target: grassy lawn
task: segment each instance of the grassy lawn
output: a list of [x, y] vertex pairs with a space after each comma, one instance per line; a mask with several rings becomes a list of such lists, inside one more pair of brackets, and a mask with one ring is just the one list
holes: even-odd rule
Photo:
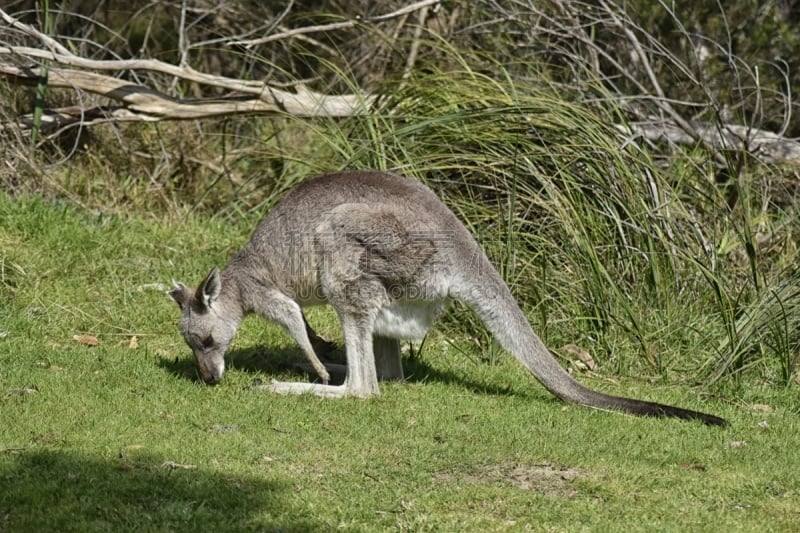
[[[687, 388], [659, 386], [640, 381], [582, 376], [581, 381], [607, 392], [675, 404], [721, 415], [732, 422], [726, 430], [677, 421], [641, 419], [564, 405], [552, 398], [508, 356], [489, 366], [453, 346], [442, 331], [432, 333], [422, 352], [406, 358], [408, 382], [383, 384], [380, 399], [325, 401], [311, 397], [281, 397], [250, 389], [253, 381], [287, 373], [286, 363], [301, 356], [286, 335], [256, 319], [247, 319], [235, 341], [226, 378], [219, 387], [205, 387], [194, 378], [193, 361], [177, 330], [178, 307], [163, 293], [172, 276], [194, 285], [213, 263], [220, 264], [249, 237], [254, 221], [235, 227], [222, 222], [189, 220], [173, 223], [90, 215], [57, 205], [0, 196], [0, 531], [335, 531], [541, 531], [796, 531], [800, 525], [799, 387], [784, 389], [751, 383], [735, 395], [706, 398]], [[328, 337], [339, 338], [332, 314], [320, 308], [309, 319]]]

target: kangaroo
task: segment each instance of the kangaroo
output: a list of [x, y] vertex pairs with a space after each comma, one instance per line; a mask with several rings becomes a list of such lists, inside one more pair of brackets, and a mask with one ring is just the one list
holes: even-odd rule
[[[219, 382], [225, 370], [224, 355], [244, 315], [255, 313], [282, 326], [300, 347], [323, 383], [273, 381], [266, 388], [277, 393], [310, 394], [331, 398], [353, 396], [365, 398], [379, 394], [379, 379], [404, 379], [398, 339], [421, 340], [451, 299], [464, 302], [480, 317], [505, 350], [511, 353], [549, 392], [564, 401], [603, 410], [614, 410], [641, 416], [672, 417], [723, 426], [728, 422], [717, 416], [666, 405], [603, 394], [581, 385], [560, 365], [532, 329], [507, 286], [465, 226], [431, 190], [418, 181], [384, 171], [346, 171], [313, 177], [291, 189], [260, 223], [249, 241], [232, 259], [224, 271], [213, 268], [194, 291], [175, 281], [170, 295], [181, 309], [180, 330], [197, 360], [200, 377], [210, 385]], [[342, 385], [329, 385], [329, 373], [314, 351], [312, 340], [319, 340], [303, 318], [302, 307], [328, 303], [334, 308], [343, 329], [346, 357], [346, 376]]]

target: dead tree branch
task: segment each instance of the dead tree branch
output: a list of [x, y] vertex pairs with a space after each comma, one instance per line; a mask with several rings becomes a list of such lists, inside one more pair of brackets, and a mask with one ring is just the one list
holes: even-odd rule
[[390, 13], [378, 16], [361, 19], [357, 19], [332, 23], [328, 24], [311, 26], [282, 31], [282, 32], [257, 39], [245, 40], [231, 39], [228, 44], [250, 47], [310, 33], [317, 33], [351, 28], [363, 23], [374, 23], [381, 22], [406, 15], [415, 11], [422, 10], [427, 13], [428, 8], [439, 4], [441, 0], [421, 0]]
[[[94, 60], [75, 55], [57, 41], [29, 25], [22, 23], [0, 10], [0, 17], [6, 23], [21, 32], [40, 41], [46, 49], [23, 46], [0, 46], [0, 75], [16, 83], [36, 84], [47, 72], [47, 82], [50, 87], [72, 89], [102, 96], [116, 103], [83, 109], [72, 107], [46, 111], [45, 124], [53, 128], [62, 128], [71, 124], [89, 124], [112, 121], [139, 121], [184, 120], [243, 114], [284, 113], [301, 117], [327, 116], [341, 117], [367, 113], [375, 97], [364, 94], [327, 95], [310, 91], [298, 84], [295, 92], [286, 91], [260, 81], [248, 81], [203, 73], [187, 65], [178, 66], [152, 59], [108, 60]], [[89, 70], [111, 72], [132, 71], [146, 71], [163, 74], [184, 81], [230, 91], [234, 95], [218, 98], [189, 99], [172, 97], [153, 88]], [[30, 117], [22, 117], [20, 124], [24, 129], [32, 124]], [[45, 61], [54, 66], [46, 68], [37, 65]]]
[[[552, 6], [533, 0], [517, 0], [513, 7], [498, 6], [498, 20], [517, 22], [519, 11], [524, 10], [536, 18], [535, 29], [519, 27], [519, 46], [547, 54], [549, 60], [569, 71], [572, 76], [563, 82], [567, 88], [585, 95], [588, 101], [624, 111], [628, 123], [619, 128], [633, 139], [645, 139], [671, 145], [693, 145], [703, 147], [720, 166], [725, 166], [731, 152], [747, 153], [769, 163], [800, 163], [800, 142], [782, 135], [787, 130], [793, 107], [792, 86], [787, 71], [778, 60], [761, 67], [771, 68], [785, 79], [779, 88], [762, 85], [758, 64], [749, 63], [735, 54], [730, 42], [717, 42], [693, 29], [686, 28], [669, 2], [657, 1], [676, 29], [672, 35], [680, 44], [661, 42], [657, 36], [637, 23], [626, 10], [625, 3], [605, 1], [562, 0]], [[782, 125], [776, 128], [774, 117], [782, 113]]]
[[[309, 91], [301, 86], [293, 93], [262, 84], [258, 96], [241, 95], [222, 98], [194, 99], [174, 98], [148, 87], [106, 75], [78, 70], [54, 67], [48, 69], [48, 83], [49, 87], [75, 89], [102, 96], [119, 103], [115, 106], [99, 106], [89, 109], [67, 108], [51, 111], [60, 116], [62, 128], [71, 116], [74, 121], [82, 121], [88, 116], [98, 118], [105, 116], [105, 121], [113, 120], [132, 121], [188, 120], [240, 114], [284, 113], [301, 117], [327, 116], [342, 117], [365, 113], [375, 98], [367, 95], [345, 95], [331, 96]], [[0, 63], [0, 74], [19, 83], [36, 83], [44, 74], [42, 66], [26, 68]], [[205, 78], [210, 78], [209, 84], [241, 92], [254, 93], [253, 83], [231, 80], [230, 86], [226, 86], [219, 77], [209, 76], [196, 72], [188, 73], [180, 79], [196, 81]], [[0, 47], [0, 56], [5, 49]]]
[[722, 129], [711, 123], [691, 123], [692, 136], [688, 134], [685, 129], [665, 122], [656, 120], [651, 122], [639, 121], [630, 123], [626, 126], [620, 126], [619, 129], [632, 140], [643, 139], [655, 142], [665, 142], [678, 145], [690, 145], [699, 143], [706, 147], [718, 152], [729, 151], [737, 151], [746, 152], [765, 162], [776, 163], [800, 164], [800, 142], [787, 138], [766, 130], [728, 124]]

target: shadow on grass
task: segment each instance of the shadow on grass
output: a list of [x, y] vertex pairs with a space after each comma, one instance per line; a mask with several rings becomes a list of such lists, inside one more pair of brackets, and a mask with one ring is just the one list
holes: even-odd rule
[[[235, 369], [246, 373], [257, 374], [261, 373], [269, 375], [271, 374], [291, 372], [303, 375], [310, 379], [313, 377], [298, 366], [306, 361], [299, 348], [269, 349], [262, 346], [255, 346], [250, 348], [230, 350], [226, 355], [226, 370]], [[176, 358], [172, 360], [160, 359], [158, 363], [161, 367], [174, 376], [192, 381], [200, 381], [194, 359], [190, 356]]]
[[[270, 349], [261, 345], [249, 348], [232, 350], [226, 355], [226, 369], [234, 368], [245, 373], [272, 375], [280, 373], [293, 373], [310, 382], [320, 382], [319, 377], [300, 366], [307, 362], [300, 349], [291, 347], [276, 349]], [[455, 372], [435, 367], [422, 357], [403, 357], [403, 367], [407, 382], [414, 383], [436, 382], [451, 385], [459, 386], [476, 393], [492, 395], [527, 395], [526, 391], [513, 390], [509, 387], [501, 387], [471, 379]], [[176, 376], [192, 380], [199, 380], [194, 361], [191, 357], [172, 360], [161, 360], [159, 364], [166, 370]], [[339, 348], [333, 352], [331, 359], [335, 362], [342, 362], [344, 358], [343, 350]], [[345, 376], [331, 373], [331, 384], [341, 384]], [[328, 362], [325, 357], [320, 357], [324, 362]]]
[[292, 488], [285, 483], [252, 477], [223, 475], [199, 468], [185, 468], [151, 456], [139, 456], [134, 460], [105, 460], [64, 451], [40, 451], [11, 454], [7, 451], [0, 459], [0, 531], [238, 531], [247, 530], [310, 531], [321, 530], [323, 525], [296, 516], [290, 506]]

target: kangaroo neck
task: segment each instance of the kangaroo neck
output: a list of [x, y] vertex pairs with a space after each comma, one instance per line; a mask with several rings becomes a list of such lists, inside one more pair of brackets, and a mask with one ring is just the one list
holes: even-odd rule
[[227, 318], [236, 321], [237, 324], [248, 314], [252, 312], [248, 307], [248, 298], [245, 298], [236, 270], [229, 267], [220, 273], [221, 281], [221, 290], [219, 300], [221, 311], [225, 314]]
[[245, 257], [236, 256], [221, 274], [222, 282], [222, 290], [221, 299], [225, 298], [225, 304], [229, 312], [234, 315], [238, 315], [239, 319], [253, 313], [264, 314], [264, 304], [272, 298], [277, 288], [275, 283], [272, 279], [271, 272], [262, 265], [254, 264]]

